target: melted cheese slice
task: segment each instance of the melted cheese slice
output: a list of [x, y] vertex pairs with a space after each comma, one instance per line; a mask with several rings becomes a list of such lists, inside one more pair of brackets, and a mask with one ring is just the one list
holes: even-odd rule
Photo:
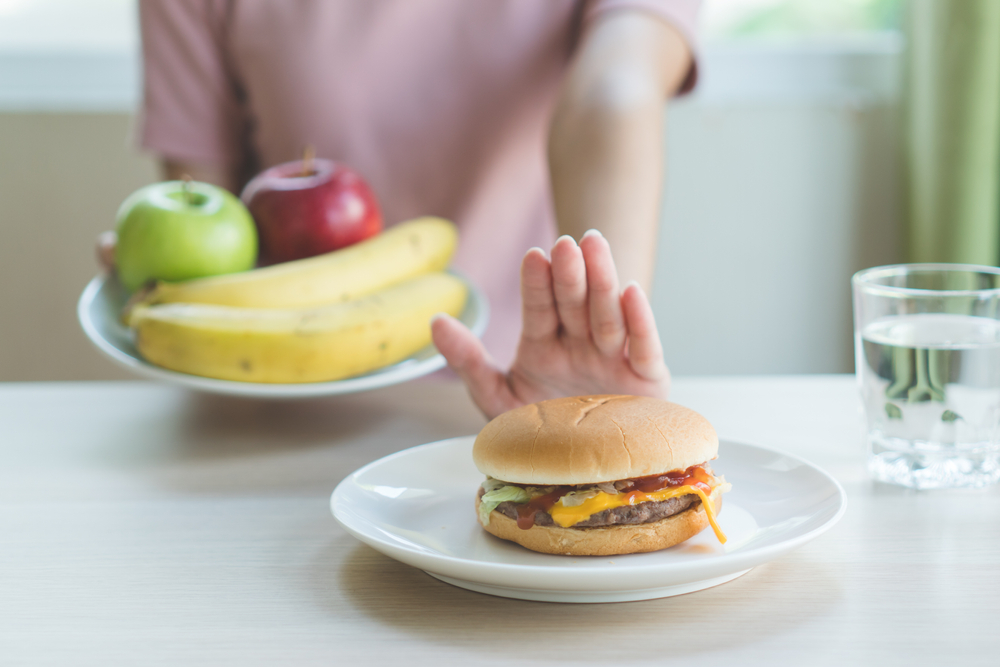
[[602, 492], [578, 505], [570, 507], [564, 506], [561, 499], [548, 510], [554, 522], [561, 527], [567, 528], [585, 520], [595, 513], [626, 505], [635, 505], [643, 502], [658, 501], [689, 494], [698, 494], [710, 524], [720, 543], [725, 543], [727, 538], [718, 525], [715, 517], [714, 506], [703, 491], [697, 487], [685, 485], [648, 493], [626, 493], [613, 495]]

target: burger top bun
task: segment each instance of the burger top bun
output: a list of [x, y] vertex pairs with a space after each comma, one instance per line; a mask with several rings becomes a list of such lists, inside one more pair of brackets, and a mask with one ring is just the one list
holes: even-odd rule
[[502, 414], [487, 424], [476, 438], [473, 451], [474, 462], [481, 472], [496, 479], [517, 484], [572, 485], [607, 482], [680, 470], [717, 458], [718, 438], [710, 423], [696, 412], [676, 404], [648, 397], [617, 395], [595, 395], [554, 399], [523, 406]]

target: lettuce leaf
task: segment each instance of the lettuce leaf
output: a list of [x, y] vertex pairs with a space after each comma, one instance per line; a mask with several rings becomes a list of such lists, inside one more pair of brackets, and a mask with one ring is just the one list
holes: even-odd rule
[[570, 491], [563, 495], [558, 501], [565, 507], [573, 507], [581, 505], [587, 500], [596, 496], [603, 491], [597, 487], [579, 491]]
[[507, 485], [489, 490], [481, 497], [478, 511], [481, 523], [485, 526], [489, 524], [489, 517], [492, 511], [502, 502], [511, 501], [517, 503], [523, 503], [527, 502], [532, 498], [526, 489], [519, 487]]
[[486, 480], [483, 482], [482, 487], [488, 492], [495, 490], [508, 485], [508, 484], [500, 480], [487, 476]]

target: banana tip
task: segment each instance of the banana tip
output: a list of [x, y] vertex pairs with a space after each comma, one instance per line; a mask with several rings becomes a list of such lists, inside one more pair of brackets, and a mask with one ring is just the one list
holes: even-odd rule
[[131, 295], [122, 310], [120, 317], [121, 322], [126, 326], [131, 326], [136, 312], [142, 306], [146, 306], [152, 301], [152, 297], [156, 290], [158, 285], [157, 281], [151, 280], [144, 285]]

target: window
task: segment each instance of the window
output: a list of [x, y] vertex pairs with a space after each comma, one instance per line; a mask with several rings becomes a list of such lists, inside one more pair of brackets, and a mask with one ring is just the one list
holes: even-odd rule
[[705, 0], [702, 16], [703, 37], [709, 42], [750, 39], [771, 39], [841, 37], [897, 32], [901, 25], [902, 0]]
[[0, 53], [23, 52], [95, 51], [100, 52], [130, 51], [138, 46], [138, 33], [135, 14], [135, 0], [0, 0]]

